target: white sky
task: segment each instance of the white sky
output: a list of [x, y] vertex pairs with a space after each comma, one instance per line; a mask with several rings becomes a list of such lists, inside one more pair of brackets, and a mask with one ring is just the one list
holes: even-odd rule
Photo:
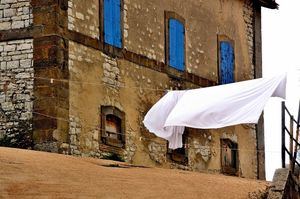
[[[277, 0], [280, 6], [278, 10], [262, 9], [262, 22], [263, 68], [263, 76], [269, 76], [284, 71], [288, 72], [287, 93], [287, 99], [286, 104], [296, 117], [297, 116], [299, 99], [300, 99], [300, 27], [299, 23], [300, 19], [300, 0]], [[281, 120], [280, 99], [271, 99], [265, 109], [265, 127], [266, 159], [266, 174], [267, 180], [272, 180], [275, 169], [281, 167]]]

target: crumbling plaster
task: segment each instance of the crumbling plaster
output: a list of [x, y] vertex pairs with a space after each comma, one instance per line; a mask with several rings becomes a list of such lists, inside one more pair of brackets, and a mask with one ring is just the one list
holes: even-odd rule
[[[225, 35], [234, 41], [234, 46], [236, 55], [235, 60], [236, 69], [235, 74], [237, 81], [253, 78], [253, 8], [252, 1], [248, 0], [224, 1], [197, 1], [189, 0], [188, 2], [178, 1], [162, 1], [156, 0], [152, 1], [130, 0], [132, 1], [124, 0], [123, 13], [123, 41], [125, 49], [158, 61], [165, 62], [165, 19], [164, 15], [165, 11], [173, 11], [185, 19], [186, 25], [185, 29], [186, 37], [185, 41], [186, 57], [186, 70], [202, 77], [210, 79], [214, 81], [218, 81], [218, 62], [217, 49], [218, 35]], [[99, 28], [91, 30], [91, 27], [99, 27], [100, 21], [98, 6], [99, 1], [94, 0], [93, 7], [88, 4], [82, 3], [77, 0], [69, 0], [69, 29], [74, 30], [92, 37], [101, 37], [102, 33], [99, 33]]]
[[[189, 163], [186, 167], [174, 163], [167, 158], [167, 145], [166, 141], [156, 137], [145, 129], [142, 123], [143, 117], [149, 109], [168, 89], [177, 87], [186, 88], [195, 88], [196, 85], [185, 83], [182, 86], [175, 83], [165, 74], [147, 69], [122, 59], [114, 59], [98, 51], [70, 41], [69, 47], [70, 53], [69, 68], [70, 66], [70, 121], [74, 121], [73, 117], [75, 116], [78, 123], [80, 123], [80, 130], [70, 128], [70, 143], [77, 143], [74, 151], [70, 145], [72, 153], [79, 155], [87, 155], [100, 157], [107, 152], [99, 150], [100, 137], [100, 113], [99, 108], [102, 105], [114, 106], [126, 113], [126, 148], [121, 152], [126, 161], [136, 164], [165, 167], [166, 168], [183, 168], [198, 171], [206, 170], [212, 172], [220, 172], [220, 138], [227, 138], [238, 143], [241, 151], [239, 155], [240, 165], [239, 175], [245, 177], [256, 178], [256, 172], [255, 168], [256, 160], [256, 150], [255, 130], [241, 126], [232, 127], [218, 130], [194, 130], [190, 135], [188, 143], [189, 151], [188, 155]], [[75, 137], [73, 132], [80, 132]], [[107, 81], [108, 76], [113, 80]], [[251, 161], [249, 165], [249, 156]], [[118, 68], [113, 70], [114, 67]]]

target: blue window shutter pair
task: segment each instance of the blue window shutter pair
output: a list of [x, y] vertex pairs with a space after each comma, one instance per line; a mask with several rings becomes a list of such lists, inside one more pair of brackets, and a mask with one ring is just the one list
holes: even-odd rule
[[122, 47], [122, 43], [121, 26], [121, 0], [104, 0], [104, 42], [113, 46], [120, 48]]
[[227, 41], [224, 41], [220, 42], [220, 84], [224, 84], [233, 83], [234, 81], [234, 51], [233, 47], [231, 43]]
[[182, 23], [175, 19], [170, 19], [169, 22], [169, 65], [181, 71], [184, 71], [185, 62], [184, 57], [184, 41], [185, 35], [184, 26]]

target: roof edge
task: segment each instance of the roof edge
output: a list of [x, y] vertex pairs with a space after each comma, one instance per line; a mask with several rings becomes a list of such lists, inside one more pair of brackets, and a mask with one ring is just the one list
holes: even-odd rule
[[265, 7], [271, 9], [278, 9], [279, 5], [277, 4], [275, 0], [255, 0], [263, 7]]

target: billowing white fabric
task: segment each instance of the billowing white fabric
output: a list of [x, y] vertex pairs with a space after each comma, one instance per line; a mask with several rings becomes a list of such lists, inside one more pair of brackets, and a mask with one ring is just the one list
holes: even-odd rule
[[263, 78], [235, 83], [211, 87], [205, 88], [182, 91], [170, 91], [153, 106], [146, 115], [143, 121], [148, 130], [156, 135], [169, 141], [169, 148], [173, 149], [182, 147], [182, 135], [184, 131], [184, 126], [188, 127], [204, 129], [211, 129], [220, 128], [228, 126], [246, 123], [257, 123], [265, 105], [271, 96], [285, 98], [286, 78], [286, 74], [282, 74], [271, 78]]
[[148, 129], [148, 130], [156, 135], [169, 141], [169, 148], [178, 148], [182, 147], [182, 135], [184, 130], [184, 126], [179, 127], [177, 126], [164, 127], [167, 118], [177, 103], [178, 101], [186, 91], [171, 91], [173, 92], [169, 92], [154, 105], [149, 111], [146, 115], [144, 119], [144, 124]]

